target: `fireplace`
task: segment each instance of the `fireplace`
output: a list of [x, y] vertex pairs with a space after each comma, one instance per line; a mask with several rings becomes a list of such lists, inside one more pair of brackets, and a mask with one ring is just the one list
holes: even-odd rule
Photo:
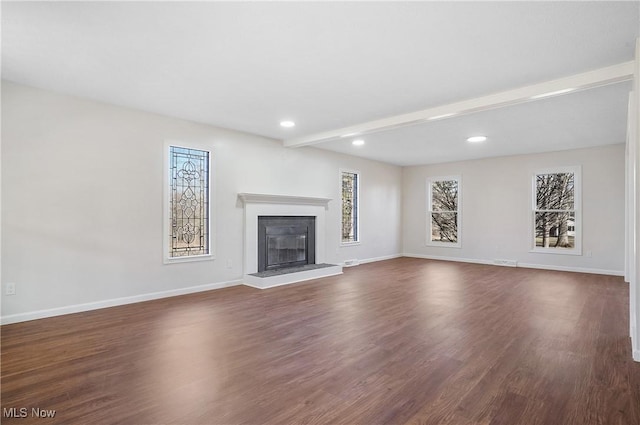
[[[326, 264], [326, 215], [331, 198], [251, 193], [238, 193], [238, 199], [244, 207], [244, 268], [243, 283], [254, 288], [263, 289], [341, 274], [342, 266]], [[306, 223], [308, 233], [303, 237], [295, 238], [298, 241], [304, 240], [305, 254], [307, 263], [299, 266], [265, 270], [268, 259], [264, 250], [258, 261], [259, 217], [287, 219], [296, 219], [301, 218], [313, 220], [313, 224]], [[291, 251], [283, 253], [283, 259], [296, 261], [284, 261], [284, 263], [296, 263], [301, 256], [297, 245], [289, 243]], [[266, 225], [264, 231], [264, 238], [260, 245], [266, 247]], [[291, 227], [280, 222], [274, 226]], [[262, 271], [258, 272], [258, 264], [260, 260]], [[278, 257], [272, 256], [271, 261]]]
[[295, 267], [311, 264], [315, 264], [315, 216], [258, 216], [258, 272]]

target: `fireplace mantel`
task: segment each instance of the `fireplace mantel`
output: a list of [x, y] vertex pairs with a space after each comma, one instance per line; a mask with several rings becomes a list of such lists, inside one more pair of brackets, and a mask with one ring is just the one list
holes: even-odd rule
[[251, 203], [281, 204], [298, 205], [314, 205], [327, 207], [329, 202], [333, 199], [320, 197], [309, 197], [285, 195], [264, 194], [250, 193], [238, 193], [238, 197], [245, 205]]

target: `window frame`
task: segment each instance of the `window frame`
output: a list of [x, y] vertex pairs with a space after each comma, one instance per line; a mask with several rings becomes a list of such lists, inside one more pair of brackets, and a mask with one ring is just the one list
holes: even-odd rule
[[[449, 248], [462, 248], [462, 175], [450, 175], [448, 176], [431, 176], [426, 179], [426, 193], [427, 197], [426, 202], [426, 216], [427, 220], [426, 227], [426, 246]], [[450, 181], [452, 180], [456, 181], [458, 186], [457, 201], [457, 211], [433, 211], [432, 207], [433, 195], [432, 191], [433, 183], [440, 181]], [[432, 241], [432, 212], [438, 213], [447, 212], [453, 212], [457, 214], [457, 242]]]
[[[528, 237], [530, 244], [530, 253], [554, 254], [567, 255], [574, 255], [578, 256], [582, 255], [582, 179], [581, 166], [561, 166], [538, 169], [535, 169], [532, 174], [531, 183], [530, 210]], [[566, 210], [574, 212], [574, 225], [575, 229], [574, 244], [574, 248], [560, 248], [552, 247], [546, 248], [536, 246], [536, 235], [535, 237], [536, 226], [535, 222], [536, 216], [536, 212], [548, 210], [537, 210], [537, 176], [544, 174], [559, 174], [561, 173], [573, 173], [574, 177], [574, 206], [573, 210]]]
[[[361, 238], [362, 231], [360, 216], [360, 199], [361, 175], [360, 171], [352, 169], [345, 169], [341, 168], [339, 171], [339, 183], [340, 205], [340, 219], [339, 221], [340, 225], [339, 232], [340, 246], [344, 246], [344, 247], [360, 245], [362, 243]], [[355, 174], [357, 177], [357, 182], [355, 190], [356, 204], [356, 212], [355, 219], [356, 233], [354, 241], [343, 241], [342, 237], [343, 221], [343, 215], [342, 213], [344, 200], [342, 196], [342, 179], [344, 173]]]
[[[165, 140], [163, 157], [164, 161], [163, 172], [163, 218], [162, 222], [163, 232], [163, 264], [173, 264], [189, 262], [208, 261], [215, 259], [215, 244], [214, 229], [216, 229], [214, 212], [215, 194], [214, 177], [215, 163], [211, 144], [192, 142], [186, 143], [181, 141], [171, 140]], [[209, 248], [208, 254], [179, 257], [172, 257], [170, 252], [171, 224], [171, 186], [170, 153], [171, 147], [198, 150], [208, 153], [208, 207], [207, 211], [208, 215], [207, 243]]]

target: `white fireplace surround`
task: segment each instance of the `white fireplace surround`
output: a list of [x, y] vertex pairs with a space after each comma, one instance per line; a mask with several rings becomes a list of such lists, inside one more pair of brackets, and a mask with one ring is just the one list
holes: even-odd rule
[[256, 278], [248, 275], [258, 272], [258, 216], [310, 216], [315, 217], [315, 255], [317, 264], [324, 263], [326, 256], [326, 212], [330, 198], [248, 193], [239, 193], [238, 198], [244, 205], [244, 281], [251, 286], [263, 288], [285, 284], [315, 278], [342, 273], [341, 267], [313, 270], [314, 273], [302, 272], [279, 276], [275, 279], [267, 278]]

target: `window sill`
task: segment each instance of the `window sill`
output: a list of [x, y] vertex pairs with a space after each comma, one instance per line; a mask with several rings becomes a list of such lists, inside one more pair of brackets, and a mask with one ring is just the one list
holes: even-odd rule
[[211, 253], [206, 255], [189, 256], [183, 257], [167, 258], [166, 256], [164, 259], [164, 264], [174, 264], [191, 262], [208, 261], [216, 259]]
[[428, 242], [424, 245], [430, 247], [451, 248], [456, 248], [461, 249], [461, 243], [457, 243], [437, 242]]
[[536, 248], [529, 250], [530, 253], [545, 254], [551, 254], [568, 255], [581, 256], [582, 254], [581, 249], [573, 248], [574, 249], [552, 248]]
[[354, 242], [341, 242], [340, 246], [342, 247], [346, 247], [353, 246], [361, 245], [361, 243], [360, 241], [356, 241]]

